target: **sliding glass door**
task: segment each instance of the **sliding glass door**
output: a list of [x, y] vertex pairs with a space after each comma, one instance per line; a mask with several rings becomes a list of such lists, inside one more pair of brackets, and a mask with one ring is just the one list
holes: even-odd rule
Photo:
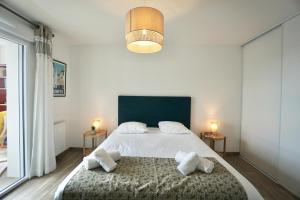
[[25, 49], [24, 45], [9, 40], [4, 38], [0, 37], [0, 195], [12, 187], [26, 176], [25, 153], [25, 141], [24, 111], [24, 95], [23, 91], [24, 87], [24, 61]]

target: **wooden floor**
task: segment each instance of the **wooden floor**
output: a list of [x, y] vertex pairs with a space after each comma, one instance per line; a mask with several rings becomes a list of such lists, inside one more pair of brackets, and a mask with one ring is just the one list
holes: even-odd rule
[[292, 200], [299, 199], [296, 197], [284, 188], [273, 181], [256, 169], [238, 156], [229, 156], [225, 157], [225, 159], [230, 164], [245, 177], [253, 184], [264, 198], [266, 200]]
[[35, 178], [26, 182], [9, 194], [4, 197], [4, 199], [9, 200], [53, 200], [55, 191], [60, 183], [82, 160], [82, 151], [77, 149], [70, 149], [57, 158], [57, 169], [49, 175], [44, 176], [40, 178]]
[[[54, 172], [49, 175], [40, 178], [36, 178], [28, 181], [12, 192], [3, 199], [10, 200], [52, 200], [54, 196], [55, 191], [60, 182], [67, 176], [69, 172], [73, 169], [81, 162], [82, 158], [82, 152], [77, 149], [70, 149], [65, 152], [62, 156], [57, 159], [57, 168]], [[271, 180], [265, 176], [253, 167], [244, 161], [238, 156], [228, 156], [224, 159], [228, 162], [234, 167], [252, 183], [259, 191], [263, 197], [267, 200], [289, 200], [298, 199], [282, 187], [275, 183]]]

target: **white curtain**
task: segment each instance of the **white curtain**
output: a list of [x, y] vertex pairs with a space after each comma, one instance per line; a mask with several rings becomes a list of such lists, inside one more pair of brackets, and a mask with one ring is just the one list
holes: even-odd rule
[[53, 88], [52, 84], [53, 76], [52, 51], [52, 33], [50, 29], [42, 25], [40, 25], [35, 31], [35, 42], [36, 64], [35, 86], [34, 97], [33, 126], [32, 149], [31, 156], [30, 173], [30, 177], [37, 176], [42, 176], [51, 172], [56, 169], [56, 164], [54, 144], [54, 134], [53, 111]]

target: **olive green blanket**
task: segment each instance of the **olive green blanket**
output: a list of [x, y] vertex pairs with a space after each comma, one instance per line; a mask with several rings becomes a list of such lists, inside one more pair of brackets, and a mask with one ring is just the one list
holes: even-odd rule
[[63, 196], [63, 200], [134, 200], [175, 200], [226, 199], [230, 200], [247, 199], [247, 196], [243, 187], [234, 176], [213, 158], [208, 158], [216, 164], [214, 170], [211, 174], [207, 174], [197, 171], [188, 176], [184, 176], [176, 169], [177, 165], [175, 159], [165, 158], [124, 157], [123, 157], [118, 163], [116, 170], [111, 173], [107, 173], [100, 167], [93, 170], [85, 170], [83, 166], [70, 180], [64, 189]]

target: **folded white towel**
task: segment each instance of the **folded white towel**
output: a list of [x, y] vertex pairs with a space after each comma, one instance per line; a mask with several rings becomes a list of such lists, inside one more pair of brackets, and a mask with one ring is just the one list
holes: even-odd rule
[[199, 162], [197, 166], [197, 169], [205, 173], [211, 173], [213, 171], [214, 167], [214, 162], [211, 161], [207, 159], [200, 157], [199, 160]]
[[[211, 161], [205, 158], [203, 158], [199, 156], [199, 162], [197, 166], [197, 169], [205, 173], [211, 173], [213, 171], [214, 167], [214, 163]], [[188, 153], [182, 151], [178, 151], [176, 155], [175, 154], [175, 158], [176, 162], [181, 163], [181, 162]]]
[[94, 153], [95, 157], [94, 157], [97, 162], [99, 162], [99, 163], [106, 172], [110, 172], [114, 170], [115, 169], [117, 165], [116, 163], [111, 157], [104, 149], [100, 148], [94, 151]]
[[186, 176], [187, 175], [195, 171], [196, 168], [199, 162], [199, 157], [195, 152], [191, 152], [186, 155], [178, 166], [177, 168], [182, 174]]
[[108, 152], [108, 153], [114, 161], [117, 161], [121, 159], [121, 155], [119, 151], [112, 151]]
[[86, 170], [88, 170], [96, 168], [100, 166], [100, 164], [96, 161], [94, 157], [93, 156], [95, 155], [90, 155], [83, 158], [83, 160], [84, 166]]
[[[100, 166], [99, 162], [97, 161], [95, 157], [94, 152], [89, 155], [83, 158], [84, 166], [86, 170], [88, 170], [96, 168]], [[119, 151], [112, 151], [108, 152], [108, 153], [114, 161], [117, 161], [121, 159], [121, 156]]]

